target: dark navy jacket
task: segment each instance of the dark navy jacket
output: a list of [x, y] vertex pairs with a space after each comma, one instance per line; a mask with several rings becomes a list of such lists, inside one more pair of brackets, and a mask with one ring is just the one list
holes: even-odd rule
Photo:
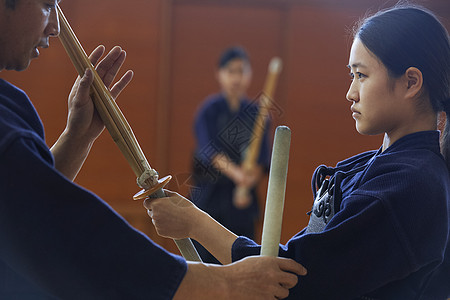
[[[439, 132], [435, 131], [413, 133], [400, 139], [383, 152], [379, 151], [372, 151], [360, 154], [338, 163], [335, 169], [345, 175], [341, 182], [342, 200], [339, 211], [333, 217], [322, 232], [306, 234], [304, 230], [290, 239], [286, 245], [280, 247], [280, 255], [292, 258], [301, 263], [308, 269], [308, 275], [299, 278], [299, 284], [291, 290], [289, 299], [428, 299], [437, 300], [450, 298], [450, 250], [449, 239], [450, 197], [449, 172], [439, 150]], [[241, 237], [234, 243], [232, 251], [233, 261], [258, 252], [260, 247], [248, 239]]]
[[[258, 104], [247, 99], [242, 99], [238, 111], [231, 111], [225, 97], [221, 94], [216, 94], [208, 97], [201, 106], [196, 116], [194, 128], [197, 146], [194, 157], [194, 176], [195, 186], [192, 190], [191, 197], [194, 203], [224, 225], [236, 233], [244, 235], [253, 235], [254, 219], [258, 214], [258, 201], [255, 189], [251, 190], [252, 204], [244, 210], [236, 209], [232, 203], [233, 193], [235, 186], [234, 182], [219, 172], [212, 166], [211, 161], [214, 156], [220, 153], [226, 154], [235, 164], [240, 164], [245, 156], [247, 148], [251, 139], [255, 120], [258, 114]], [[270, 150], [268, 132], [268, 121], [263, 131], [262, 143], [257, 163], [268, 170], [270, 159]]]
[[185, 274], [187, 267], [185, 261], [180, 257], [170, 254], [155, 244], [142, 234], [131, 227], [103, 201], [93, 194], [68, 180], [55, 169], [52, 155], [45, 143], [43, 126], [34, 108], [26, 95], [20, 90], [0, 78], [0, 299], [107, 299], [171, 299]]

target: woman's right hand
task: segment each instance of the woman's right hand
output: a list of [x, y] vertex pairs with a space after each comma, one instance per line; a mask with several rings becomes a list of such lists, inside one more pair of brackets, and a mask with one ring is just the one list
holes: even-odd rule
[[144, 207], [147, 208], [147, 213], [151, 218], [157, 232], [160, 236], [178, 239], [187, 238], [191, 236], [196, 225], [195, 223], [204, 212], [199, 209], [189, 200], [177, 193], [168, 190], [164, 190], [167, 197], [155, 199], [151, 199], [147, 198], [144, 202]]
[[228, 230], [206, 213], [199, 209], [190, 201], [177, 193], [166, 190], [164, 190], [167, 197], [156, 199], [145, 199], [144, 205], [148, 210], [148, 214], [151, 218], [157, 232], [161, 236], [176, 239], [192, 238], [200, 243], [223, 264], [227, 264], [231, 263], [231, 249], [234, 242], [238, 236]]

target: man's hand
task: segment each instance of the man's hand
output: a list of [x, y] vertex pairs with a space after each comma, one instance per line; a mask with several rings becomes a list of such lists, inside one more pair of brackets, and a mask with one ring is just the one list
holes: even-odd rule
[[237, 186], [236, 186], [233, 192], [233, 197], [232, 202], [234, 206], [238, 209], [245, 209], [249, 207], [252, 203], [252, 197], [250, 193], [251, 192], [250, 188], [244, 185], [239, 185]]
[[242, 166], [240, 166], [236, 172], [241, 175], [236, 177], [240, 180], [235, 181], [236, 186], [233, 192], [233, 197], [232, 202], [234, 206], [238, 209], [246, 209], [252, 204], [252, 200], [251, 191], [257, 184], [261, 179], [263, 175], [263, 167], [258, 165], [252, 168], [248, 169]]
[[289, 293], [289, 289], [293, 287], [297, 284], [299, 275], [306, 275], [306, 269], [301, 265], [290, 259], [274, 257], [260, 256], [252, 256], [228, 265], [222, 266], [210, 264], [192, 263], [188, 263], [188, 271], [185, 276], [175, 295], [174, 299], [214, 299], [218, 300], [239, 299], [251, 300], [280, 299], [288, 297]]
[[[90, 97], [90, 88], [94, 77], [92, 72], [88, 68], [82, 78], [78, 77], [73, 86], [69, 97], [68, 104], [69, 112], [66, 131], [70, 136], [92, 142], [98, 137], [104, 128], [103, 123], [96, 111], [93, 103]], [[101, 60], [96, 67], [97, 72], [107, 88], [111, 86], [126, 57], [126, 53], [120, 47], [116, 46]], [[115, 83], [110, 90], [112, 96], [115, 100], [132, 79], [133, 71], [127, 71], [120, 80]], [[106, 50], [103, 46], [98, 46], [91, 54], [89, 58], [93, 65], [96, 65], [99, 60]]]
[[[53, 146], [51, 150], [55, 159], [55, 167], [68, 178], [72, 180], [76, 177], [84, 162], [94, 141], [104, 129], [104, 125], [96, 111], [93, 103], [90, 97], [90, 87], [94, 77], [92, 71], [88, 69], [82, 78], [78, 77], [74, 84], [68, 100], [68, 118], [66, 128], [57, 141]], [[96, 67], [97, 72], [107, 87], [111, 85], [125, 59], [126, 53], [119, 47], [114, 47], [103, 59]], [[120, 80], [115, 83], [110, 90], [111, 94], [115, 100], [131, 80], [133, 75], [132, 71], [127, 71]], [[95, 65], [103, 54], [105, 50], [103, 46], [99, 46], [94, 50], [90, 56], [91, 62]]]
[[223, 266], [225, 270], [224, 275], [230, 286], [231, 295], [230, 299], [282, 299], [288, 297], [290, 288], [294, 287], [298, 281], [298, 275], [306, 275], [306, 269], [296, 262], [290, 259], [276, 257], [260, 256], [258, 257], [254, 256], [245, 258], [232, 264]]

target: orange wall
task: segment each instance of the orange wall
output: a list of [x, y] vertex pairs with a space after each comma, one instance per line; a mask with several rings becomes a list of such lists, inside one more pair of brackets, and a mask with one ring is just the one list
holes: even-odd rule
[[[293, 129], [282, 239], [283, 243], [308, 223], [306, 214], [312, 203], [310, 184], [311, 175], [317, 165], [322, 163], [332, 165], [342, 159], [362, 151], [379, 147], [382, 137], [362, 137], [355, 131], [345, 94], [349, 84], [348, 71], [346, 67], [351, 40], [348, 33], [353, 23], [369, 9], [373, 11], [395, 1], [347, 0], [340, 1], [326, 0], [307, 1], [289, 0], [213, 0], [209, 1], [189, 0], [128, 0], [125, 6], [123, 0], [95, 1], [80, 0], [63, 2], [62, 9], [88, 53], [99, 43], [104, 43], [108, 49], [119, 43], [129, 54], [125, 68], [135, 70], [135, 77], [132, 83], [120, 97], [118, 103], [133, 129], [151, 165], [163, 175], [170, 174], [176, 176], [169, 188], [185, 193], [189, 190], [190, 160], [194, 145], [192, 126], [194, 115], [203, 98], [218, 89], [214, 76], [214, 68], [218, 56], [224, 47], [236, 44], [245, 46], [250, 54], [254, 72], [254, 77], [249, 93], [250, 98], [256, 96], [263, 86], [268, 62], [275, 54], [283, 59], [284, 67], [275, 98], [277, 109], [273, 114], [273, 126], [286, 125]], [[131, 201], [131, 196], [138, 191], [133, 173], [106, 132], [98, 140], [76, 182], [97, 193], [138, 228], [169, 250], [177, 252], [174, 242], [157, 237], [140, 203]], [[25, 73], [2, 72], [1, 77], [11, 81], [26, 90], [40, 113], [46, 129], [48, 145], [52, 145], [65, 125], [67, 96], [76, 73], [58, 40], [52, 39], [50, 48], [41, 52], [41, 56]], [[450, 3], [446, 0], [429, 0], [422, 3], [445, 18], [446, 27], [450, 28]], [[259, 187], [263, 205], [268, 179]]]

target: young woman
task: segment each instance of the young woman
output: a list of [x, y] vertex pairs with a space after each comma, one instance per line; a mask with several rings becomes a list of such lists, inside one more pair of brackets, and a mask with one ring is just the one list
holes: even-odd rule
[[[450, 197], [449, 160], [450, 152], [449, 121], [441, 135], [437, 129], [439, 111], [450, 115], [449, 83], [450, 77], [450, 50], [448, 32], [432, 13], [422, 8], [410, 6], [398, 6], [380, 12], [364, 20], [356, 29], [348, 63], [352, 80], [347, 96], [358, 133], [370, 135], [384, 134], [382, 148], [354, 156], [339, 163], [333, 168], [322, 166], [317, 169], [313, 177], [313, 190], [315, 199], [308, 227], [290, 239], [286, 245], [280, 246], [280, 255], [293, 258], [308, 268], [308, 275], [299, 279], [299, 284], [290, 291], [291, 299], [447, 299], [450, 295], [450, 248], [449, 241]], [[170, 199], [146, 200], [145, 205], [160, 235], [176, 238], [192, 237], [201, 243], [224, 264], [246, 256], [259, 253], [261, 247], [249, 239], [234, 235], [178, 194], [167, 192]], [[175, 225], [172, 220], [180, 220]]]

